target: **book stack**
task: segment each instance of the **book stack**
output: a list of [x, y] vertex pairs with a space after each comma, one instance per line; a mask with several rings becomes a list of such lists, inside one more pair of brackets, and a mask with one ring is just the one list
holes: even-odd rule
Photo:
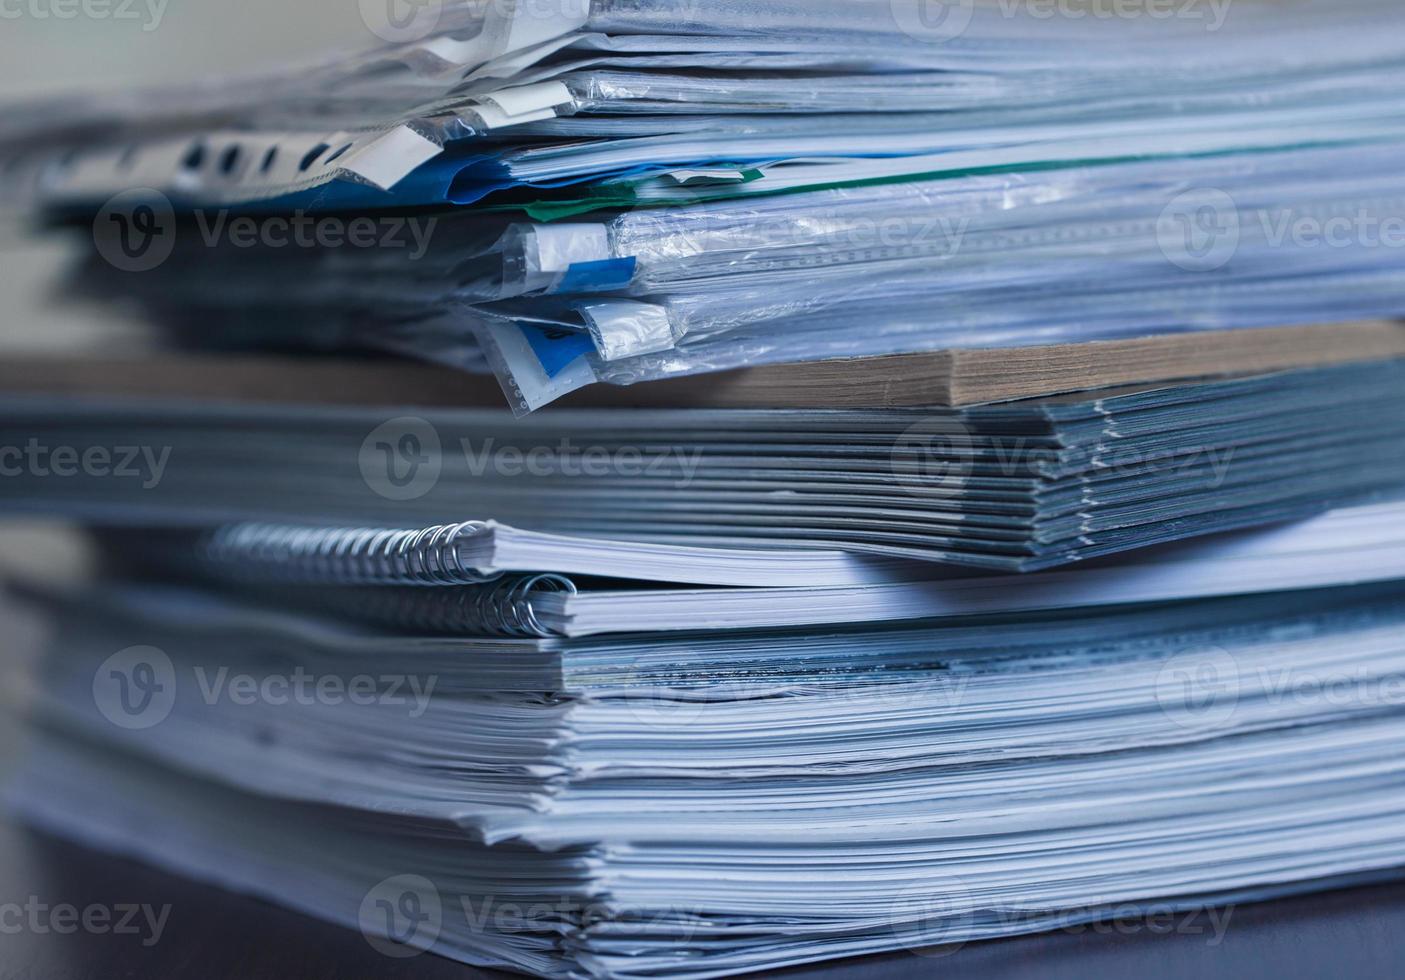
[[69, 283], [85, 299], [134, 304], [160, 331], [148, 351], [0, 364], [0, 512], [79, 526], [97, 561], [83, 581], [13, 581], [9, 598], [50, 627], [30, 709], [32, 754], [8, 796], [40, 828], [356, 929], [384, 956], [426, 953], [548, 977], [716, 977], [904, 948], [915, 952], [1160, 909], [1199, 910], [1400, 876], [1405, 840], [1405, 325], [1405, 252], [1388, 244], [1402, 153], [1403, 15], [1375, 0], [1268, 7], [1129, 5], [1114, 17], [1038, 16], [1033, 7], [850, 0], [555, 0], [424, 5], [410, 21], [375, 21], [387, 46], [284, 76], [179, 92], [34, 106], [0, 129], [10, 199], [77, 245]]

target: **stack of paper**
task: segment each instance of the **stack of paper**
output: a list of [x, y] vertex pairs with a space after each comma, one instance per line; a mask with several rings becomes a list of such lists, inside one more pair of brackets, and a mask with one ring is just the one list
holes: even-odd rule
[[48, 624], [48, 649], [32, 692], [34, 752], [8, 795], [26, 818], [55, 832], [350, 927], [391, 958], [425, 951], [548, 977], [718, 977], [843, 956], [1012, 935], [1156, 908], [1218, 910], [1237, 902], [1398, 876], [1405, 856], [1405, 333], [1405, 193], [1405, 8], [1388, 0], [1005, 3], [974, 0], [455, 0], [362, 12], [385, 46], [277, 76], [21, 107], [0, 123], [0, 197], [81, 245], [63, 292], [144, 311], [173, 349], [134, 358], [0, 364], [0, 514], [77, 524], [95, 562], [82, 582], [14, 582], [6, 598]]
[[877, 556], [941, 561], [995, 569], [1032, 570], [1194, 535], [1312, 514], [1332, 505], [1400, 491], [1405, 472], [1405, 361], [1389, 360], [1220, 382], [1074, 395], [957, 410], [766, 410], [580, 411], [515, 421], [498, 411], [447, 412], [392, 418], [374, 410], [290, 410], [214, 404], [199, 406], [17, 398], [9, 401], [0, 432], [12, 445], [67, 446], [79, 455], [136, 446], [121, 478], [76, 465], [67, 479], [53, 480], [48, 466], [22, 467], [0, 484], [0, 501], [11, 508], [77, 514], [94, 521], [134, 524], [213, 524], [243, 520], [398, 529], [491, 519], [533, 530], [715, 547], [835, 548]]
[[1401, 684], [1405, 684], [1405, 595], [1393, 585], [866, 628], [784, 631], [722, 629], [676, 638], [624, 633], [587, 640], [494, 640], [365, 633], [317, 619], [252, 609], [181, 588], [131, 585], [44, 599], [62, 625], [36, 714], [46, 734], [18, 801], [33, 820], [67, 834], [362, 929], [377, 948], [400, 956], [420, 948], [549, 976], [706, 976], [785, 966], [809, 960], [1033, 931], [1146, 906], [1198, 908], [1372, 878], [1404, 863]]
[[1008, 347], [1405, 314], [1399, 166], [1404, 145], [1405, 15], [1389, 0], [1301, 0], [1289, 15], [1263, 4], [1131, 2], [1107, 11], [951, 0], [787, 0], [758, 7], [733, 0], [463, 0], [429, 5], [404, 24], [372, 24], [390, 45], [302, 72], [188, 90], [30, 107], [0, 131], [9, 198], [55, 219], [79, 222], [89, 253], [69, 291], [135, 298], [184, 344], [386, 349], [498, 375], [514, 408], [525, 413], [595, 381], [621, 384], [756, 365], [963, 348]]
[[[1405, 863], [1405, 776], [1396, 747], [1405, 731], [1405, 461], [1399, 360], [1218, 382], [1080, 395], [960, 411], [550, 411], [519, 421], [500, 411], [434, 411], [384, 422], [384, 411], [165, 400], [8, 398], [5, 437], [29, 455], [3, 489], [7, 510], [75, 517], [93, 525], [103, 576], [85, 587], [24, 586], [15, 597], [45, 615], [54, 633], [33, 707], [36, 749], [11, 797], [23, 815], [50, 830], [360, 929], [374, 948], [394, 957], [425, 951], [546, 976], [720, 976], [848, 955], [996, 937], [1156, 908], [1203, 909], [1391, 876]], [[624, 470], [647, 445], [664, 461], [658, 474]], [[128, 447], [133, 478], [96, 467]], [[88, 462], [67, 476], [55, 447]], [[1337, 501], [1385, 497], [1303, 519]], [[1081, 559], [1074, 568], [1003, 574]], [[453, 523], [413, 523], [457, 510]]]

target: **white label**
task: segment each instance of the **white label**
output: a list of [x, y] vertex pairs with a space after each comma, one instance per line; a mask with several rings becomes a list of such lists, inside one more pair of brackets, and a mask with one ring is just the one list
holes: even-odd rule
[[553, 273], [566, 271], [575, 263], [607, 260], [611, 258], [607, 226], [597, 224], [568, 224], [535, 226], [530, 230], [527, 259], [530, 271]]
[[675, 346], [676, 341], [666, 308], [658, 305], [626, 300], [613, 300], [580, 304], [579, 311], [586, 320], [593, 340], [602, 359], [608, 361], [669, 350]]
[[341, 169], [359, 175], [381, 189], [388, 190], [420, 166], [442, 153], [442, 147], [406, 126], [402, 126], [381, 136], [365, 146], [351, 151], [339, 164]]

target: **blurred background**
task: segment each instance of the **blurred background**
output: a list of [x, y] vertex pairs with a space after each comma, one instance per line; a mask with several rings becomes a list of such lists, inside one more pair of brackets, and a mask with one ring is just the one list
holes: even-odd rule
[[[100, 20], [80, 14], [69, 20], [33, 16], [29, 9], [57, 6], [45, 0], [5, 0], [0, 17], [0, 79], [7, 97], [21, 97], [69, 89], [106, 88], [164, 82], [205, 75], [264, 69], [298, 59], [302, 53], [371, 42], [355, 0], [131, 0], [129, 17]], [[118, 9], [129, 0], [97, 0]], [[82, 10], [82, 0], [70, 0], [70, 4]]]
[[[256, 73], [379, 43], [362, 20], [361, 4], [390, 0], [117, 0], [0, 0], [0, 105], [56, 94], [177, 83], [182, 80]], [[21, 241], [12, 222], [0, 225], [0, 323], [4, 323], [0, 351], [66, 350], [80, 344], [116, 349], [130, 343], [138, 328], [119, 312], [68, 305], [50, 306], [46, 300], [63, 255], [57, 244], [35, 246]], [[124, 12], [101, 20], [83, 10]], [[73, 17], [60, 20], [53, 12], [75, 10]]]
[[[176, 83], [183, 80], [257, 73], [378, 43], [365, 26], [357, 0], [0, 0], [0, 114], [7, 104], [59, 94]], [[55, 281], [67, 254], [58, 241], [38, 242], [20, 235], [13, 219], [0, 213], [0, 355], [58, 353], [80, 347], [113, 355], [135, 351], [145, 331], [119, 309], [52, 302]], [[65, 578], [81, 574], [87, 563], [82, 541], [59, 526], [0, 521], [0, 571], [20, 571], [30, 576]], [[0, 610], [6, 638], [0, 653], [0, 688], [7, 698], [22, 698], [17, 667], [29, 656], [38, 637], [14, 609]], [[123, 16], [94, 17], [103, 10], [123, 11]], [[8, 733], [0, 730], [0, 745], [12, 746]], [[53, 14], [73, 10], [74, 15], [63, 20]], [[0, 712], [0, 726], [7, 722], [9, 712]], [[7, 751], [0, 748], [0, 767]]]

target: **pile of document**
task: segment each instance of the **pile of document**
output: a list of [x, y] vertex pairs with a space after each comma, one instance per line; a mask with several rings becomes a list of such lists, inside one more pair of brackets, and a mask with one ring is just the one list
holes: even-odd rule
[[546, 977], [719, 977], [859, 954], [942, 947], [1160, 909], [1212, 910], [1286, 894], [1399, 877], [1405, 857], [1405, 367], [1405, 95], [1405, 8], [1386, 0], [1046, 4], [950, 0], [453, 0], [392, 19], [361, 5], [383, 47], [273, 77], [19, 107], [0, 124], [0, 199], [78, 244], [65, 292], [139, 309], [167, 344], [125, 361], [0, 364], [0, 517], [69, 521], [94, 559], [86, 578], [8, 582], [5, 607], [47, 627], [31, 696], [32, 753], [7, 797], [37, 827], [353, 928], [386, 957], [433, 953]]
[[[547, 976], [717, 976], [846, 955], [947, 944], [1069, 925], [1146, 908], [1195, 910], [1392, 876], [1405, 859], [1401, 689], [1405, 679], [1405, 598], [1400, 540], [1370, 550], [1405, 525], [1401, 504], [1342, 510], [1311, 524], [1242, 536], [1187, 553], [1055, 579], [1026, 575], [1010, 590], [984, 579], [851, 591], [861, 602], [890, 604], [863, 623], [839, 602], [845, 591], [792, 588], [659, 591], [651, 620], [649, 590], [595, 594], [594, 616], [577, 623], [544, 598], [593, 596], [559, 575], [550, 589], [505, 578], [491, 595], [422, 586], [480, 618], [370, 629], [288, 606], [289, 597], [192, 587], [198, 576], [155, 578], [130, 571], [78, 592], [29, 594], [57, 625], [35, 712], [39, 743], [16, 802], [39, 826], [362, 930], [374, 948], [396, 957], [424, 950]], [[326, 556], [326, 577], [359, 580], [355, 561]], [[347, 608], [369, 602], [370, 586], [344, 585]]]
[[[89, 526], [102, 574], [86, 584], [16, 584], [10, 599], [49, 622], [50, 643], [35, 690], [33, 756], [10, 799], [37, 826], [358, 929], [386, 956], [425, 951], [545, 976], [714, 976], [1050, 929], [1150, 908], [1197, 910], [1394, 876], [1405, 863], [1405, 772], [1397, 747], [1405, 732], [1405, 359], [1237, 379], [1084, 394], [959, 411], [552, 410], [520, 420], [501, 410], [429, 410], [387, 420], [385, 410], [160, 399], [7, 396], [3, 439], [43, 461], [0, 483], [5, 512], [74, 517]], [[54, 446], [79, 459], [123, 461], [62, 471]]]
[[528, 412], [595, 381], [620, 384], [755, 365], [970, 347], [998, 347], [1405, 314], [1405, 199], [1396, 180], [1405, 150], [1405, 12], [1388, 0], [1299, 0], [1288, 13], [1273, 4], [1216, 1], [1044, 4], [917, 0], [462, 0], [426, 5], [405, 23], [371, 23], [385, 47], [282, 76], [30, 107], [0, 128], [7, 197], [56, 221], [76, 222], [90, 261], [79, 264], [69, 291], [134, 300], [183, 344], [392, 350], [498, 376], [514, 408]]
[[[162, 403], [112, 405], [40, 398], [13, 400], [0, 424], [8, 445], [66, 446], [81, 457], [121, 446], [146, 447], [124, 480], [81, 472], [57, 481], [45, 466], [23, 468], [0, 483], [0, 504], [31, 510], [63, 509], [91, 520], [185, 525], [243, 521], [401, 528], [492, 520], [533, 530], [710, 547], [835, 548], [877, 556], [1024, 572], [1211, 531], [1306, 515], [1395, 490], [1405, 483], [1405, 359], [1125, 392], [1100, 391], [955, 410], [613, 410], [549, 412], [510, 424], [495, 410], [392, 417], [377, 409], [281, 410], [219, 403], [177, 412]], [[328, 546], [317, 537], [269, 550], [263, 537], [279, 542], [277, 528], [225, 543], [279, 566]]]
[[[717, 637], [711, 656], [749, 671], [692, 672], [693, 645], [630, 641], [590, 646], [370, 637], [180, 594], [86, 595], [56, 609], [85, 619], [59, 636], [63, 665], [39, 710], [53, 729], [27, 790], [30, 815], [63, 832], [354, 927], [390, 956], [430, 948], [458, 958], [550, 976], [715, 976], [855, 954], [985, 938], [1103, 918], [1117, 908], [1193, 909], [1384, 877], [1405, 859], [1399, 825], [1405, 797], [1399, 704], [1389, 704], [1405, 670], [1400, 590], [1346, 590], [1098, 614], [834, 635], [826, 645], [784, 632]], [[93, 697], [93, 677], [113, 643], [155, 638], [166, 655], [154, 676], [177, 683], [134, 716]], [[1304, 681], [1351, 693], [1331, 699], [1305, 694]], [[474, 697], [487, 679], [501, 694]]]

